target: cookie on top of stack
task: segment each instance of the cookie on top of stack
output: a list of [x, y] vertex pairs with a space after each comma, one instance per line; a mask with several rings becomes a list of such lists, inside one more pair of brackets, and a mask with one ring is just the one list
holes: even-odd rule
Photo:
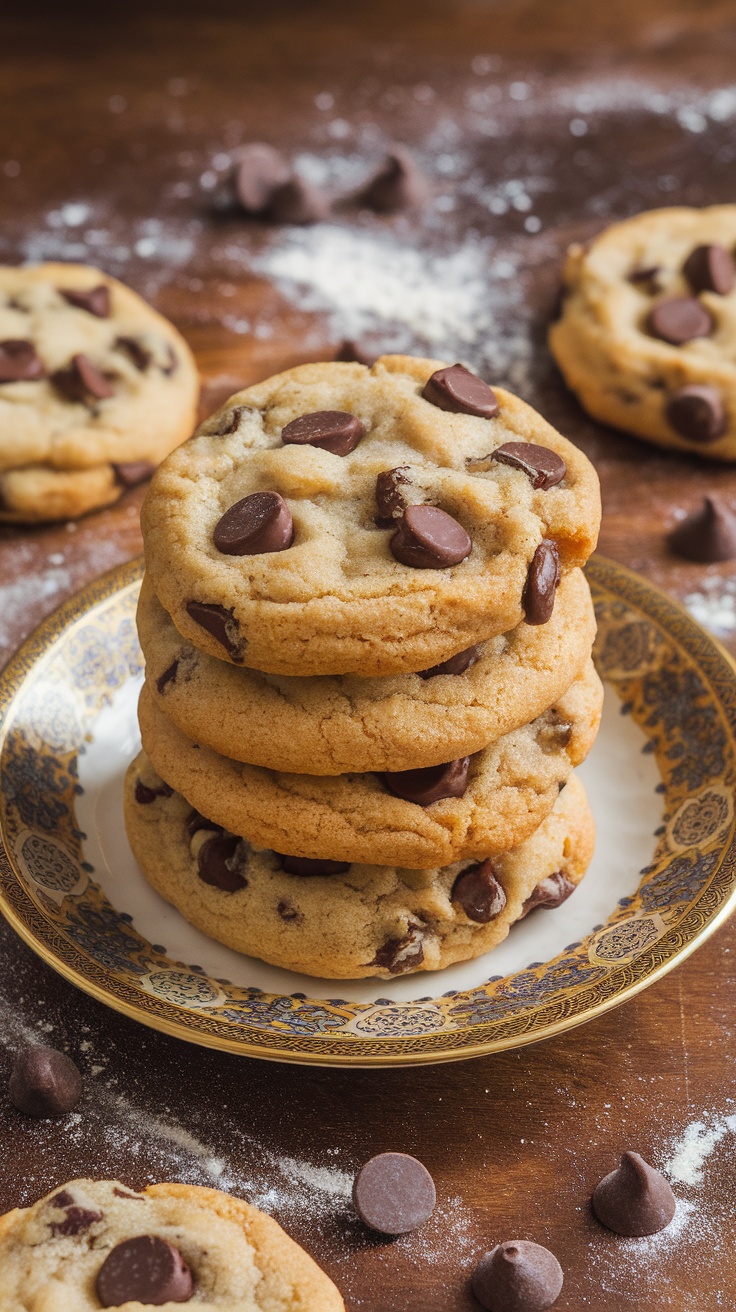
[[487, 952], [531, 909], [561, 905], [582, 878], [592, 855], [594, 830], [585, 792], [572, 773], [592, 746], [601, 718], [602, 688], [590, 658], [595, 625], [590, 594], [581, 569], [594, 547], [601, 513], [597, 477], [587, 458], [524, 403], [458, 365], [387, 355], [372, 365], [333, 363], [301, 366], [237, 394], [159, 468], [144, 504], [142, 519], [147, 565], [137, 619], [148, 672], [139, 707], [143, 750], [127, 772], [125, 806], [129, 840], [147, 879], [196, 926], [230, 946], [278, 965], [325, 977], [384, 976], [437, 968]]

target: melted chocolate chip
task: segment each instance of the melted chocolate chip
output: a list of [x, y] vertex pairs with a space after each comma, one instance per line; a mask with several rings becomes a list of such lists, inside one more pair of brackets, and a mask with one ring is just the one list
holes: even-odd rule
[[292, 516], [288, 505], [281, 495], [274, 491], [261, 491], [246, 496], [228, 509], [215, 526], [213, 537], [215, 547], [223, 554], [238, 556], [272, 553], [288, 549], [293, 541], [294, 533]]
[[193, 1282], [190, 1270], [180, 1252], [172, 1243], [158, 1236], [142, 1235], [118, 1243], [107, 1255], [97, 1275], [96, 1293], [103, 1308], [116, 1307], [129, 1302], [135, 1302], [157, 1306], [170, 1302], [181, 1303], [188, 1301], [193, 1293]]
[[223, 832], [220, 826], [209, 820], [196, 810], [192, 810], [187, 818], [186, 825], [190, 839], [198, 832], [204, 829], [211, 830], [218, 833]]
[[205, 840], [198, 852], [198, 874], [202, 881], [223, 891], [234, 892], [247, 886], [247, 879], [236, 869], [238, 848], [242, 840], [233, 834], [217, 833]]
[[46, 1045], [36, 1045], [27, 1048], [17, 1055], [11, 1073], [8, 1089], [11, 1102], [23, 1114], [39, 1118], [47, 1118], [61, 1116], [73, 1109], [81, 1099], [83, 1088], [82, 1076], [73, 1061], [64, 1053]]
[[576, 885], [562, 872], [558, 871], [547, 877], [538, 884], [523, 904], [520, 919], [524, 918], [532, 911], [538, 907], [543, 907], [549, 909], [555, 909], [568, 899], [575, 890]]
[[217, 436], [225, 436], [234, 433], [239, 427], [242, 417], [250, 408], [244, 405], [238, 405], [225, 412], [213, 434]]
[[300, 914], [294, 906], [286, 900], [280, 900], [277, 906], [277, 913], [282, 919], [288, 922], [294, 921], [300, 919]]
[[381, 776], [389, 791], [399, 798], [425, 807], [445, 798], [462, 797], [467, 789], [471, 757], [467, 756], [441, 765], [398, 772], [386, 772]]
[[715, 387], [694, 384], [684, 386], [671, 394], [667, 400], [665, 410], [667, 420], [678, 434], [688, 440], [705, 445], [718, 440], [728, 429], [728, 416], [720, 393]]
[[99, 318], [108, 318], [110, 313], [110, 292], [108, 286], [101, 284], [91, 289], [85, 290], [59, 289], [61, 295], [70, 305], [83, 310]]
[[690, 253], [683, 265], [682, 271], [694, 293], [711, 292], [721, 295], [726, 295], [732, 290], [736, 281], [736, 270], [731, 252], [721, 244], [705, 244], [697, 247]]
[[462, 651], [433, 667], [419, 673], [419, 677], [426, 680], [441, 675], [449, 675], [456, 676], [460, 675], [477, 663], [482, 654], [482, 646], [476, 645]]
[[151, 787], [145, 784], [138, 778], [135, 787], [134, 797], [136, 802], [143, 805], [153, 804], [158, 797], [170, 797], [173, 791], [171, 787], [163, 781], [157, 787]]
[[240, 204], [247, 214], [260, 215], [266, 210], [275, 190], [288, 181], [290, 174], [289, 166], [283, 156], [271, 146], [264, 143], [250, 143], [239, 152], [234, 178], [235, 193]]
[[392, 974], [399, 974], [406, 973], [418, 967], [424, 961], [423, 936], [422, 926], [412, 925], [405, 936], [387, 940], [376, 953], [372, 964], [380, 968], [388, 970]]
[[408, 476], [408, 465], [383, 471], [377, 475], [375, 495], [378, 513], [375, 522], [381, 527], [394, 527], [394, 520], [401, 518], [408, 506], [401, 489], [411, 485], [411, 480]]
[[495, 394], [489, 385], [460, 364], [440, 369], [432, 374], [422, 390], [422, 396], [431, 403], [441, 409], [455, 413], [462, 413], [490, 419], [499, 413], [499, 405]]
[[175, 682], [177, 674], [179, 662], [176, 658], [167, 669], [160, 675], [156, 681], [156, 687], [159, 695], [163, 695], [168, 685]]
[[87, 403], [93, 400], [106, 399], [114, 395], [114, 388], [102, 372], [86, 355], [80, 353], [73, 356], [69, 365], [64, 369], [58, 370], [51, 376], [51, 380], [64, 397], [69, 401]]
[[330, 206], [328, 198], [319, 188], [297, 176], [293, 176], [275, 188], [270, 196], [267, 208], [268, 217], [276, 223], [304, 225], [322, 221], [328, 216]]
[[431, 1175], [421, 1162], [408, 1154], [389, 1152], [372, 1157], [361, 1169], [355, 1178], [352, 1193], [353, 1204], [360, 1219], [372, 1230], [388, 1235], [401, 1235], [415, 1230], [427, 1221], [436, 1206], [436, 1189]]
[[455, 880], [451, 894], [452, 901], [458, 902], [469, 919], [481, 923], [488, 923], [502, 911], [506, 904], [506, 894], [497, 877], [495, 868], [491, 859], [463, 870]]
[[503, 444], [490, 454], [492, 459], [522, 471], [530, 479], [532, 486], [536, 489], [546, 490], [560, 483], [566, 476], [566, 465], [564, 460], [549, 448], [526, 442], [509, 442]]
[[282, 869], [289, 874], [302, 877], [321, 876], [326, 876], [345, 873], [350, 868], [350, 864], [333, 861], [314, 859], [284, 855], [276, 853], [279, 859]]
[[642, 1237], [662, 1231], [673, 1219], [676, 1208], [676, 1199], [669, 1184], [662, 1174], [653, 1168], [636, 1152], [627, 1151], [622, 1155], [620, 1167], [603, 1178], [594, 1190], [592, 1204], [595, 1215], [602, 1224], [617, 1234], [634, 1237]]
[[543, 751], [548, 754], [556, 753], [566, 748], [572, 739], [573, 727], [572, 722], [564, 718], [556, 709], [552, 708], [539, 720], [536, 735], [537, 742]]
[[483, 1256], [477, 1264], [471, 1278], [473, 1293], [486, 1312], [544, 1312], [554, 1304], [562, 1290], [563, 1272], [558, 1260], [548, 1249], [531, 1241], [513, 1240], [498, 1245]]
[[400, 563], [414, 568], [427, 569], [441, 569], [460, 564], [472, 551], [472, 540], [462, 525], [439, 507], [427, 505], [412, 505], [407, 507], [389, 543], [392, 554]]
[[658, 289], [657, 285], [658, 276], [661, 271], [661, 266], [655, 266], [640, 267], [636, 268], [629, 273], [628, 280], [633, 284], [649, 284], [648, 290], [653, 291]]
[[682, 297], [672, 297], [660, 301], [651, 311], [647, 319], [647, 329], [653, 336], [673, 345], [683, 345], [694, 339], [709, 336], [714, 329], [714, 320], [706, 308], [696, 298]]
[[146, 461], [139, 461], [135, 462], [114, 463], [113, 468], [117, 482], [127, 488], [135, 487], [150, 478], [155, 471], [156, 466]]
[[140, 1195], [131, 1193], [122, 1189], [117, 1186], [114, 1186], [112, 1191], [115, 1196], [132, 1200], [137, 1201], [145, 1202], [145, 1199]]
[[0, 342], [0, 384], [11, 382], [36, 380], [46, 376], [46, 370], [36, 351], [34, 344], [29, 340], [7, 339]]
[[354, 414], [340, 411], [319, 411], [302, 415], [288, 423], [281, 432], [281, 439], [283, 444], [311, 445], [343, 457], [347, 455], [355, 449], [365, 434], [365, 426]]
[[358, 363], [371, 368], [381, 353], [373, 348], [367, 343], [357, 339], [344, 339], [334, 359], [339, 362]]
[[425, 178], [409, 152], [403, 146], [394, 146], [378, 172], [362, 191], [358, 198], [361, 203], [381, 213], [389, 213], [421, 206], [426, 199], [428, 190]]
[[560, 577], [560, 568], [558, 550], [555, 542], [544, 538], [536, 549], [528, 570], [527, 578], [522, 597], [522, 605], [526, 624], [536, 626], [547, 623], [552, 616], [556, 592]]
[[676, 553], [685, 559], [701, 563], [714, 563], [736, 559], [736, 515], [725, 502], [714, 496], [704, 497], [702, 505], [678, 524], [668, 537], [669, 544]]
[[234, 662], [241, 663], [243, 659], [243, 643], [239, 631], [239, 626], [232, 610], [215, 603], [203, 603], [193, 600], [186, 603], [186, 611], [190, 618], [213, 636], [227, 651]]
[[78, 1205], [60, 1202], [61, 1195], [57, 1195], [52, 1201], [55, 1206], [65, 1209], [66, 1214], [62, 1222], [50, 1222], [49, 1227], [53, 1235], [72, 1236], [84, 1233], [94, 1224], [104, 1218], [102, 1212], [90, 1210]]
[[127, 354], [134, 365], [140, 372], [144, 372], [150, 365], [152, 358], [150, 350], [137, 338], [126, 336], [120, 336], [114, 341], [115, 348]]

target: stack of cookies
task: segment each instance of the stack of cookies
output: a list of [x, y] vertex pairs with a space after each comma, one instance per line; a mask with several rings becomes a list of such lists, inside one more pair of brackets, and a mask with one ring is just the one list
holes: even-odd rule
[[571, 773], [592, 746], [600, 721], [603, 690], [590, 660], [595, 622], [582, 566], [594, 547], [601, 513], [597, 478], [589, 460], [524, 403], [457, 365], [386, 355], [371, 368], [345, 362], [302, 366], [241, 392], [163, 463], [151, 485], [142, 514], [147, 567], [137, 619], [148, 670], [139, 710], [143, 747], [126, 780], [126, 822], [131, 845], [148, 880], [196, 926], [229, 946], [277, 965], [324, 977], [384, 976], [438, 968], [488, 952], [535, 906], [558, 906], [575, 889], [592, 856], [593, 826], [584, 790]]

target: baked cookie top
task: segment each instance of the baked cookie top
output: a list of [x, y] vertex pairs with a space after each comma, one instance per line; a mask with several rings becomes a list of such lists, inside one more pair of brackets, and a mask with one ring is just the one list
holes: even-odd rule
[[31, 1307], [48, 1312], [96, 1312], [102, 1307], [146, 1308], [156, 1306], [174, 1309], [189, 1303], [199, 1311], [248, 1312], [344, 1312], [344, 1303], [331, 1281], [272, 1219], [243, 1201], [212, 1189], [180, 1184], [151, 1185], [139, 1194], [118, 1182], [81, 1179], [63, 1185], [27, 1209], [18, 1209], [0, 1218], [0, 1312], [24, 1312]]
[[551, 620], [542, 626], [520, 625], [509, 634], [499, 635], [451, 659], [448, 669], [367, 679], [352, 675], [297, 677], [270, 675], [218, 661], [183, 639], [155, 595], [148, 574], [144, 577], [138, 609], [138, 630], [147, 666], [148, 686], [161, 707], [186, 735], [230, 758], [276, 770], [315, 775], [419, 768], [472, 753], [539, 715], [561, 695], [587, 664], [595, 632], [595, 619], [589, 588], [581, 570], [573, 569], [562, 576]]
[[258, 851], [192, 810], [181, 794], [162, 789], [163, 782], [143, 753], [129, 766], [125, 786], [126, 827], [134, 853], [149, 882], [195, 926], [234, 949], [281, 967], [324, 978], [392, 977], [417, 971], [434, 970], [488, 952], [505, 938], [512, 924], [537, 907], [554, 908], [566, 900], [582, 877], [593, 854], [594, 826], [582, 784], [572, 775], [539, 828], [515, 850], [477, 864], [458, 862], [442, 869], [417, 870], [359, 864], [343, 865], [329, 874], [314, 874], [308, 862], [286, 862], [272, 851]]
[[591, 661], [583, 675], [547, 712], [477, 753], [423, 770], [378, 774], [350, 774], [320, 777], [272, 771], [235, 762], [186, 737], [165, 714], [145, 684], [140, 695], [139, 716], [143, 746], [156, 771], [196, 809], [231, 832], [247, 839], [253, 845], [300, 857], [429, 869], [466, 857], [482, 858], [509, 850], [528, 836], [550, 812], [561, 787], [592, 746], [599, 725], [602, 705], [602, 686]]
[[550, 328], [550, 346], [567, 382], [593, 416], [660, 444], [720, 459], [736, 459], [736, 204], [699, 208], [667, 208], [646, 212], [608, 228], [586, 246], [573, 245], [567, 255], [561, 318]]
[[126, 465], [143, 460], [154, 466], [191, 432], [195, 419], [200, 382], [191, 351], [177, 330], [133, 291], [110, 276], [88, 266], [51, 263], [27, 267], [0, 267], [0, 471], [41, 464], [60, 470], [80, 470], [105, 463]]
[[600, 514], [598, 480], [587, 458], [517, 397], [486, 385], [462, 368], [404, 356], [385, 356], [372, 367], [337, 362], [300, 366], [237, 394], [161, 467], [153, 481], [141, 513], [147, 566], [156, 593], [182, 635], [213, 656], [272, 673], [292, 675], [351, 673], [368, 676], [426, 669], [477, 642], [514, 628], [524, 616], [543, 623], [553, 599], [555, 570], [584, 563], [595, 544]]

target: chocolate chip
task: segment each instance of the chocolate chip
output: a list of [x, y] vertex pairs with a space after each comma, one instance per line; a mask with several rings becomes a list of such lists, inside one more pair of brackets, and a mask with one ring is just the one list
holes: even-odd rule
[[394, 519], [399, 519], [405, 512], [407, 504], [401, 488], [411, 486], [411, 481], [408, 475], [408, 465], [383, 471], [377, 475], [375, 495], [378, 514], [375, 522], [382, 527], [392, 527]]
[[159, 695], [163, 695], [166, 689], [170, 683], [175, 683], [179, 664], [178, 659], [175, 659], [167, 669], [160, 675], [156, 681], [156, 685]]
[[498, 879], [495, 868], [491, 859], [463, 870], [455, 880], [451, 894], [451, 900], [459, 903], [468, 918], [480, 923], [488, 923], [502, 911], [506, 904], [506, 894]]
[[544, 1312], [555, 1303], [563, 1287], [563, 1272], [558, 1260], [548, 1249], [531, 1241], [513, 1240], [498, 1245], [479, 1260], [471, 1277], [472, 1290], [477, 1300], [487, 1312]]
[[381, 776], [388, 789], [396, 796], [413, 803], [425, 807], [445, 798], [462, 797], [467, 789], [471, 757], [467, 756], [444, 764], [399, 772], [386, 772]]
[[102, 1220], [103, 1216], [102, 1212], [94, 1211], [78, 1206], [60, 1204], [57, 1197], [52, 1202], [57, 1206], [65, 1208], [66, 1212], [64, 1220], [60, 1222], [50, 1222], [49, 1228], [54, 1236], [75, 1236], [86, 1232], [94, 1224]]
[[127, 336], [119, 336], [114, 343], [115, 348], [127, 354], [136, 368], [141, 372], [145, 371], [151, 363], [152, 355], [149, 349], [138, 339]]
[[118, 1186], [114, 1186], [112, 1192], [116, 1196], [136, 1201], [146, 1202], [143, 1196], [138, 1194], [134, 1194], [119, 1188]]
[[652, 266], [638, 267], [632, 270], [628, 276], [628, 280], [633, 284], [650, 284], [649, 290], [658, 290], [655, 286], [659, 275], [661, 271], [661, 266]]
[[214, 529], [213, 536], [214, 546], [223, 554], [239, 556], [272, 553], [288, 549], [292, 544], [294, 535], [292, 515], [288, 505], [281, 495], [274, 491], [262, 491], [248, 495], [230, 507], [220, 519]]
[[725, 295], [732, 290], [736, 281], [736, 271], [733, 258], [729, 250], [721, 244], [702, 244], [693, 250], [683, 264], [682, 271], [695, 294], [705, 291]]
[[575, 890], [576, 886], [563, 872], [559, 871], [547, 877], [538, 884], [523, 904], [520, 919], [524, 918], [532, 911], [540, 906], [549, 909], [555, 909], [568, 899]]
[[66, 399], [73, 402], [87, 402], [91, 399], [105, 399], [114, 395], [114, 388], [105, 376], [87, 356], [81, 353], [73, 356], [68, 368], [57, 370], [50, 379]]
[[275, 853], [279, 858], [283, 870], [290, 874], [303, 877], [336, 875], [344, 873], [350, 868], [350, 864], [333, 861], [313, 859], [279, 854]]
[[620, 1167], [603, 1178], [596, 1187], [592, 1196], [592, 1204], [595, 1215], [602, 1224], [617, 1234], [634, 1237], [642, 1237], [659, 1232], [668, 1226], [675, 1214], [676, 1198], [669, 1184], [662, 1174], [653, 1168], [636, 1152], [627, 1151], [622, 1155]]
[[242, 417], [251, 407], [243, 405], [238, 405], [225, 412], [215, 430], [213, 430], [213, 435], [220, 436], [228, 435], [236, 431], [240, 424]]
[[168, 1302], [181, 1303], [188, 1301], [194, 1292], [191, 1272], [178, 1248], [167, 1240], [155, 1235], [140, 1235], [117, 1244], [107, 1255], [97, 1275], [96, 1294], [103, 1308], [116, 1307], [129, 1302], [135, 1302], [158, 1306]]
[[677, 345], [685, 344], [694, 339], [709, 336], [714, 329], [714, 320], [706, 308], [696, 298], [682, 297], [672, 297], [660, 301], [651, 311], [647, 319], [647, 328], [652, 335], [670, 344]]
[[671, 394], [667, 400], [665, 410], [667, 420], [678, 434], [695, 443], [707, 444], [715, 441], [725, 433], [728, 427], [728, 417], [720, 392], [711, 386], [694, 384], [684, 386]]
[[558, 711], [552, 708], [537, 722], [536, 735], [537, 743], [545, 753], [550, 754], [559, 752], [568, 746], [572, 738], [573, 728], [572, 722], [564, 718]]
[[411, 1232], [426, 1222], [434, 1210], [436, 1203], [436, 1191], [432, 1177], [424, 1165], [414, 1157], [404, 1153], [386, 1152], [373, 1157], [360, 1170], [354, 1180], [352, 1194], [353, 1205], [360, 1219], [372, 1230], [388, 1235], [399, 1235]]
[[344, 339], [335, 357], [338, 362], [358, 363], [370, 368], [379, 357], [380, 353], [368, 344], [357, 339]]
[[559, 555], [556, 543], [548, 539], [543, 539], [536, 549], [529, 567], [522, 598], [522, 605], [526, 623], [531, 626], [538, 626], [548, 622], [553, 612], [556, 591], [560, 577]]
[[243, 663], [243, 643], [239, 630], [239, 626], [232, 610], [215, 603], [203, 603], [193, 600], [186, 603], [186, 611], [190, 618], [213, 636], [228, 652], [232, 660], [237, 663]]
[[14, 339], [7, 339], [0, 342], [0, 384], [18, 381], [36, 380], [46, 376], [46, 370], [36, 351], [34, 344], [30, 340]]
[[736, 516], [727, 504], [715, 496], [706, 496], [699, 508], [686, 517], [669, 535], [668, 542], [672, 549], [683, 558], [700, 563], [714, 563], [736, 559]]
[[477, 663], [482, 653], [482, 646], [477, 645], [460, 652], [435, 666], [419, 673], [419, 677], [426, 680], [443, 674], [456, 676], [460, 675]]
[[414, 568], [429, 569], [440, 569], [456, 565], [465, 560], [472, 550], [472, 540], [462, 525], [446, 512], [437, 507], [428, 505], [412, 505], [407, 507], [389, 543], [392, 554], [400, 563]]
[[155, 471], [156, 466], [146, 461], [139, 461], [135, 462], [113, 463], [113, 469], [118, 483], [127, 488], [132, 488], [149, 479]]
[[219, 833], [223, 832], [220, 826], [209, 820], [196, 810], [192, 810], [187, 818], [186, 825], [190, 839], [198, 832], [204, 829]]
[[411, 925], [404, 937], [388, 939], [377, 952], [371, 964], [397, 975], [411, 971], [421, 965], [424, 959], [423, 938], [423, 928], [419, 925]]
[[136, 802], [143, 805], [153, 804], [158, 797], [170, 797], [173, 792], [172, 788], [163, 781], [157, 787], [151, 787], [145, 784], [139, 779], [137, 779], [134, 794]]
[[393, 147], [380, 169], [359, 195], [359, 202], [381, 213], [390, 213], [406, 209], [419, 207], [427, 198], [428, 189], [426, 179], [407, 149], [398, 145]]
[[365, 427], [357, 417], [348, 412], [336, 411], [319, 411], [302, 415], [288, 423], [281, 432], [281, 439], [283, 444], [311, 445], [343, 457], [347, 455], [355, 449], [365, 434]]
[[59, 289], [61, 295], [70, 305], [83, 310], [99, 318], [108, 318], [110, 313], [110, 290], [104, 283], [88, 290]]
[[495, 394], [489, 385], [460, 364], [440, 369], [432, 374], [422, 390], [422, 397], [442, 410], [456, 413], [462, 413], [490, 419], [499, 413], [499, 405]]
[[267, 208], [268, 217], [276, 223], [304, 225], [322, 221], [327, 217], [330, 208], [328, 199], [320, 189], [298, 176], [293, 176], [278, 186], [272, 191]]
[[234, 835], [220, 832], [205, 840], [200, 848], [197, 857], [199, 878], [206, 883], [226, 892], [234, 892], [246, 887], [248, 882], [236, 868], [237, 863], [237, 852], [242, 840]]
[[546, 490], [560, 483], [566, 476], [566, 465], [564, 460], [549, 448], [526, 442], [507, 442], [491, 453], [491, 459], [520, 470], [528, 476], [534, 489]]
[[83, 1086], [82, 1076], [73, 1061], [64, 1053], [46, 1045], [36, 1045], [27, 1048], [18, 1054], [13, 1065], [8, 1087], [11, 1103], [21, 1112], [32, 1117], [45, 1118], [62, 1116], [74, 1108], [82, 1096]]
[[170, 343], [167, 346], [167, 362], [160, 366], [161, 372], [167, 377], [176, 373], [179, 367], [179, 357]]
[[285, 158], [272, 147], [264, 143], [252, 143], [239, 150], [234, 179], [235, 190], [238, 201], [247, 214], [259, 215], [265, 211], [275, 190], [289, 180], [290, 170]]
[[294, 921], [300, 919], [300, 914], [294, 906], [286, 900], [280, 900], [277, 906], [277, 913], [282, 919], [288, 922]]

